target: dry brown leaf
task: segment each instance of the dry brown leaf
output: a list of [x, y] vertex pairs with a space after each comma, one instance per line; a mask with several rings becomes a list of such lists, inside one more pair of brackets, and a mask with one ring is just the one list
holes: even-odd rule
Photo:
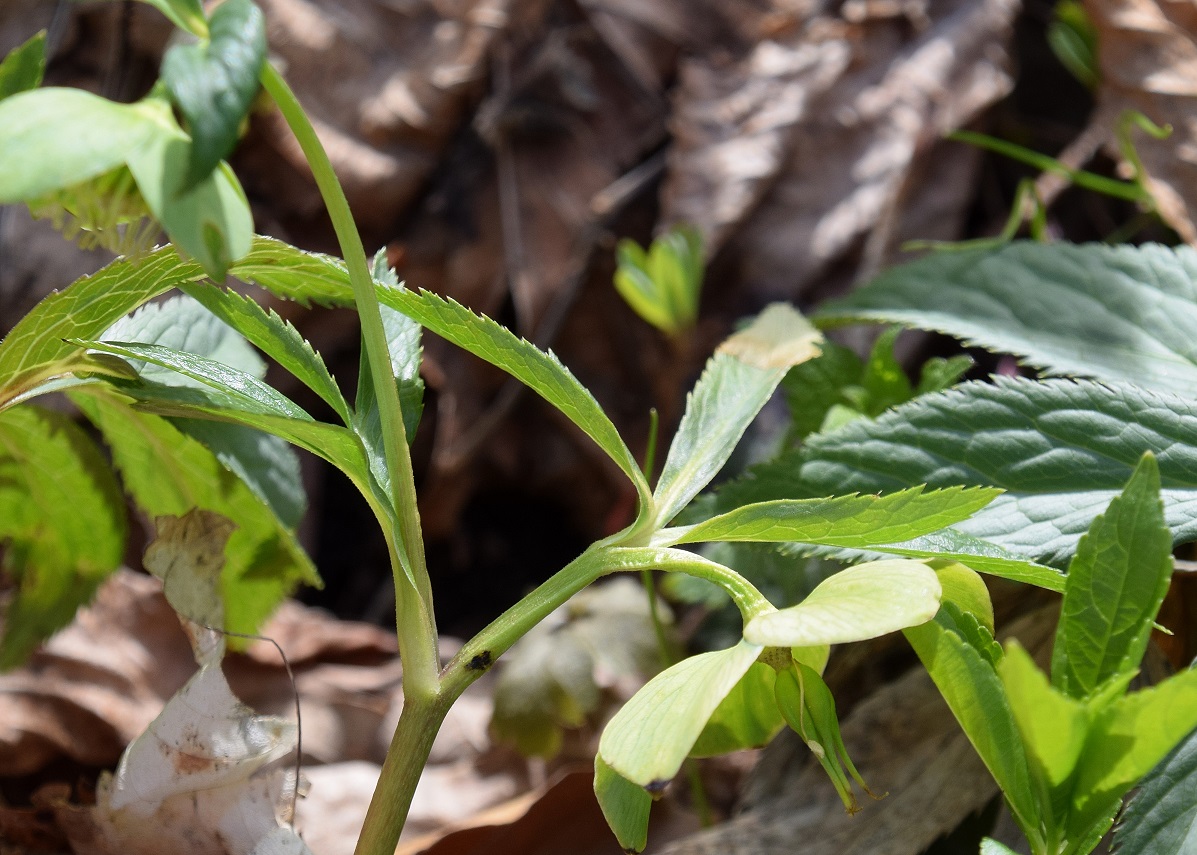
[[1187, 243], [1197, 242], [1197, 9], [1190, 0], [1087, 0], [1084, 5], [1097, 29], [1101, 79], [1091, 129], [1098, 129], [1113, 157], [1120, 156], [1114, 134], [1123, 114], [1129, 110], [1140, 112], [1159, 125], [1172, 125], [1172, 135], [1161, 141], [1136, 132], [1132, 140], [1147, 174], [1147, 183], [1162, 217]]
[[[1018, 3], [1014, 0], [928, 0], [921, 2], [844, 4], [839, 15], [818, 14], [794, 29], [759, 43], [745, 58], [729, 63], [706, 57], [684, 64], [672, 124], [676, 141], [662, 198], [665, 223], [693, 222], [704, 231], [712, 254], [727, 243], [760, 297], [794, 299], [836, 263], [852, 255], [877, 230], [881, 256], [906, 233], [905, 220], [917, 219], [927, 224], [946, 219], [939, 212], [958, 212], [973, 191], [967, 179], [948, 182], [936, 169], [922, 175], [915, 169], [945, 133], [962, 126], [1010, 89], [1005, 46]], [[923, 194], [917, 181], [935, 186], [936, 194]], [[944, 196], [940, 183], [954, 191]], [[919, 237], [952, 237], [925, 233]]]
[[[574, 855], [613, 855], [619, 848], [602, 815], [593, 792], [593, 769], [564, 772], [547, 785], [473, 817], [469, 822], [443, 832], [402, 843], [395, 855], [557, 855], [566, 851]], [[697, 829], [700, 824], [694, 815], [667, 799], [654, 805], [646, 853], [659, 852], [665, 844]]]
[[[525, 0], [416, 0], [394, 4], [377, 0], [262, 0], [271, 51], [304, 105], [332, 159], [361, 227], [375, 234], [387, 229], [415, 196], [438, 163], [442, 147], [459, 128], [472, 101], [478, 98], [488, 70], [488, 57], [496, 40], [502, 37]], [[266, 145], [250, 156], [265, 165], [280, 152], [292, 170], [266, 169], [270, 184], [259, 188], [291, 216], [314, 217], [322, 208], [301, 152], [280, 118], [274, 117], [266, 130]]]
[[[68, 759], [87, 766], [114, 766], [123, 748], [148, 726], [166, 702], [196, 671], [188, 639], [161, 593], [161, 583], [148, 576], [121, 570], [102, 586], [91, 606], [80, 611], [74, 623], [51, 639], [23, 668], [0, 676], [0, 777], [17, 777], [34, 773], [55, 760]], [[394, 635], [376, 627], [340, 621], [318, 610], [288, 602], [262, 632], [276, 638], [290, 657], [303, 704], [305, 756], [316, 760], [381, 759], [380, 730], [397, 701], [400, 672]], [[274, 646], [258, 641], [245, 653], [228, 656], [224, 668], [235, 693], [256, 709], [278, 715], [293, 716], [294, 690]]]

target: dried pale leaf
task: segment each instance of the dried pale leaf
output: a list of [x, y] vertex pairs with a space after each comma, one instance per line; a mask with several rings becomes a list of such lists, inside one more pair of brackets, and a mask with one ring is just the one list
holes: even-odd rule
[[1187, 0], [1086, 0], [1085, 7], [1098, 32], [1098, 57], [1101, 79], [1097, 96], [1098, 107], [1091, 121], [1091, 130], [1098, 130], [1113, 156], [1121, 156], [1114, 134], [1126, 110], [1140, 112], [1158, 125], [1172, 125], [1172, 134], [1161, 141], [1135, 131], [1131, 139], [1145, 170], [1147, 183], [1162, 217], [1189, 243], [1197, 242], [1197, 100], [1197, 13]]
[[[715, 59], [694, 59], [682, 65], [673, 123], [675, 137], [663, 199], [664, 223], [692, 222], [702, 230], [712, 253], [730, 241], [730, 250], [743, 259], [745, 277], [772, 296], [793, 295], [870, 239], [886, 251], [905, 237], [955, 237], [950, 231], [909, 235], [908, 227], [951, 229], [955, 213], [971, 198], [970, 165], [936, 155], [934, 168], [922, 169], [936, 140], [964, 124], [1010, 89], [1004, 48], [1018, 4], [1012, 0], [949, 0], [940, 3], [852, 4], [860, 15], [813, 14], [773, 38], [760, 41], [750, 55], [728, 67]], [[906, 9], [910, 14], [882, 15], [882, 8]], [[954, 180], [943, 179], [948, 164]]]
[[155, 520], [158, 535], [146, 550], [144, 561], [146, 568], [163, 581], [164, 592], [167, 600], [179, 615], [194, 623], [213, 628], [224, 628], [224, 608], [220, 588], [221, 572], [225, 563], [225, 550], [229, 537], [237, 526], [223, 515], [195, 508], [182, 516], [162, 515]]
[[217, 662], [205, 666], [174, 696], [144, 734], [131, 744], [122, 758], [112, 782], [110, 808], [115, 811], [127, 808], [141, 816], [151, 815], [166, 797], [240, 783], [266, 764], [289, 753], [295, 745], [296, 725], [283, 719], [256, 715], [233, 695]]

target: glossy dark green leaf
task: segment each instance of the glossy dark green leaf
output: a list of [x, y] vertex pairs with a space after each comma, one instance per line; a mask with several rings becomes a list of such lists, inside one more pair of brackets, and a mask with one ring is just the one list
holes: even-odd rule
[[1137, 385], [1190, 397], [1197, 388], [1197, 255], [1191, 247], [1078, 245], [1016, 242], [998, 248], [935, 253], [886, 272], [845, 299], [821, 308], [815, 319], [834, 324], [856, 321], [899, 323], [951, 334], [975, 345], [1024, 357], [1026, 362], [1053, 374], [1066, 374]]
[[0, 63], [0, 101], [18, 93], [38, 88], [41, 84], [45, 68], [45, 41], [46, 35], [43, 30], [21, 45], [9, 52]]
[[1159, 461], [1166, 521], [1178, 543], [1197, 538], [1197, 406], [1191, 400], [1129, 386], [1058, 380], [1040, 382], [996, 378], [994, 383], [966, 383], [955, 389], [915, 399], [870, 422], [858, 421], [835, 432], [812, 437], [802, 453], [757, 469], [763, 483], [792, 484], [793, 495], [893, 491], [920, 484], [941, 488], [952, 484], [997, 486], [1007, 491], [984, 509], [955, 528], [1026, 556], [1059, 565], [1070, 558], [1080, 537], [1126, 483], [1142, 455], [1151, 450]]
[[1145, 454], [1125, 488], [1095, 520], [1084, 537], [1070, 566], [1052, 660], [1052, 685], [1073, 698], [1087, 698], [1112, 679], [1137, 671], [1150, 637], [1153, 622], [1168, 589], [1172, 572], [1171, 537], [1166, 525], [1159, 491], [1160, 473], [1154, 455]]
[[66, 415], [25, 404], [0, 413], [0, 541], [5, 544], [0, 572], [9, 591], [6, 606], [0, 612], [0, 671], [20, 664], [35, 646], [71, 621], [78, 607], [89, 600], [102, 580], [118, 566], [123, 557], [127, 525], [122, 494], [100, 450]]
[[1153, 855], [1193, 855], [1197, 850], [1197, 789], [1197, 730], [1193, 730], [1143, 781], [1137, 792], [1127, 805], [1115, 833], [1115, 851], [1129, 855], [1149, 852]]
[[180, 189], [191, 189], [210, 174], [234, 150], [240, 129], [259, 88], [259, 75], [266, 58], [265, 20], [261, 11], [252, 0], [224, 0], [213, 12], [209, 22], [209, 40], [196, 44], [176, 45], [168, 50], [162, 63], [162, 80], [185, 119], [192, 142], [186, 174]]

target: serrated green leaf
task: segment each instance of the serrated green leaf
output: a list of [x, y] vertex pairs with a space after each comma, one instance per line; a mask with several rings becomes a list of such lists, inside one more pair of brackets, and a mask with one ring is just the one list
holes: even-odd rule
[[146, 104], [119, 104], [78, 89], [49, 87], [22, 92], [0, 101], [0, 204], [28, 201], [96, 177], [125, 163], [128, 156], [141, 148], [162, 130]]
[[248, 254], [236, 262], [229, 273], [245, 282], [259, 285], [277, 296], [296, 301], [305, 307], [312, 304], [349, 306], [353, 305], [353, 292], [343, 260], [328, 255], [305, 251], [273, 238], [257, 236]]
[[597, 443], [627, 475], [644, 499], [649, 492], [638, 464], [616, 429], [594, 398], [559, 361], [551, 352], [542, 351], [488, 318], [477, 315], [454, 301], [445, 299], [429, 292], [418, 293], [407, 290], [385, 289], [378, 292], [381, 300], [449, 341], [514, 376], [558, 409]]
[[203, 37], [207, 35], [207, 23], [200, 0], [141, 0], [158, 9], [177, 26], [197, 36]]
[[0, 63], [0, 101], [18, 93], [35, 89], [41, 85], [45, 69], [45, 48], [46, 32], [42, 31], [8, 53]]
[[259, 88], [259, 75], [266, 58], [265, 17], [252, 0], [224, 0], [213, 12], [209, 21], [209, 41], [198, 44], [179, 44], [170, 48], [163, 59], [161, 78], [186, 121], [192, 141], [187, 172], [180, 189], [190, 189], [212, 173], [219, 163], [231, 154], [237, 142], [239, 131]]
[[[346, 424], [351, 420], [348, 405], [322, 358], [291, 324], [272, 310], [268, 311], [253, 300], [230, 290], [203, 283], [184, 286], [185, 292], [203, 305], [206, 309], [238, 332], [303, 383], [329, 405]], [[125, 340], [144, 340], [138, 337], [125, 336]], [[175, 345], [176, 349], [189, 350], [193, 348]]]
[[999, 248], [934, 254], [890, 270], [841, 301], [823, 307], [815, 319], [830, 324], [859, 321], [901, 323], [954, 335], [971, 344], [1023, 357], [1027, 363], [1053, 374], [1065, 374], [1128, 383], [1192, 398], [1197, 381], [1197, 253], [1189, 247], [1077, 245], [1016, 242]]
[[930, 492], [917, 487], [885, 496], [840, 496], [823, 499], [780, 500], [748, 505], [691, 526], [662, 530], [653, 541], [661, 545], [718, 541], [799, 542], [855, 548], [866, 548], [910, 539], [937, 531], [967, 518], [991, 502], [1000, 493], [987, 489], [951, 489]]
[[[244, 412], [310, 422], [312, 418], [301, 408], [263, 381], [254, 376], [212, 359], [158, 345], [133, 342], [123, 343], [104, 341], [77, 341], [79, 346], [128, 359], [137, 367], [137, 363], [145, 363], [167, 369], [213, 390], [229, 402], [229, 406]], [[158, 383], [140, 372], [143, 385], [183, 385]]]
[[[193, 298], [183, 295], [176, 295], [162, 301], [145, 305], [110, 325], [99, 338], [109, 342], [136, 342], [142, 345], [154, 345], [206, 358], [261, 380], [266, 374], [266, 365], [243, 336]], [[200, 383], [170, 369], [150, 363], [139, 362], [136, 368], [138, 375], [147, 380], [184, 385]]]
[[652, 796], [643, 788], [629, 781], [616, 772], [602, 760], [601, 755], [595, 758], [595, 776], [594, 787], [597, 799], [606, 820], [624, 852], [634, 855], [643, 851], [647, 844], [647, 830], [652, 800]]
[[906, 630], [905, 634], [975, 749], [1005, 795], [1021, 828], [1038, 830], [1041, 820], [1039, 809], [1033, 798], [1025, 748], [1002, 684], [990, 660], [958, 634], [942, 625], [938, 617], [933, 621]]
[[225, 467], [234, 473], [261, 499], [266, 502], [283, 523], [292, 530], [298, 527], [307, 508], [307, 500], [297, 455], [284, 439], [243, 425], [196, 419], [173, 419], [171, 423], [183, 433], [205, 445]]
[[1076, 767], [1088, 734], [1088, 711], [1085, 704], [1054, 689], [1045, 675], [1021, 646], [1012, 641], [1008, 645], [997, 669], [1030, 761], [1038, 776], [1054, 789], [1069, 779]]
[[993, 384], [973, 382], [905, 404], [871, 422], [856, 422], [832, 434], [813, 436], [800, 456], [780, 457], [775, 471], [764, 474], [764, 483], [794, 484], [794, 493], [886, 492], [920, 484], [941, 488], [952, 484], [997, 486], [1007, 492], [956, 528], [1023, 555], [1058, 565], [1069, 559], [1080, 536], [1126, 482], [1144, 452], [1153, 451], [1160, 464], [1166, 520], [1177, 543], [1197, 538], [1197, 405], [1188, 400], [1127, 386], [1057, 380], [1042, 382], [997, 377]]
[[934, 617], [940, 606], [941, 587], [934, 571], [924, 563], [901, 559], [890, 559], [850, 567], [824, 580], [798, 605], [754, 617], [744, 628], [744, 639], [753, 643], [773, 647], [802, 647], [864, 640], [926, 622]]
[[11, 598], [0, 617], [0, 671], [19, 665], [38, 644], [71, 621], [78, 607], [89, 600], [102, 580], [118, 566], [123, 557], [127, 526], [121, 493], [98, 447], [64, 414], [26, 405], [0, 412], [0, 542], [5, 543], [0, 572], [12, 587]]
[[222, 281], [232, 264], [247, 254], [253, 244], [253, 219], [245, 193], [230, 167], [222, 162], [206, 176], [193, 184], [187, 182], [194, 144], [174, 123], [168, 103], [155, 99], [144, 101], [145, 109], [155, 111], [154, 133], [139, 147], [127, 153], [126, 161], [147, 204], [176, 247], [198, 261], [212, 279]]
[[1086, 828], [1112, 814], [1125, 794], [1197, 726], [1197, 670], [1190, 669], [1173, 676], [1157, 686], [1126, 695], [1112, 702], [1095, 716], [1078, 770], [1074, 789], [1075, 809], [1074, 827]]
[[748, 327], [727, 339], [708, 363], [699, 381], [687, 398], [686, 409], [669, 449], [654, 495], [658, 524], [668, 523], [719, 473], [747, 428], [791, 367], [817, 355], [821, 336], [794, 308], [778, 303], [766, 308]]
[[786, 724], [775, 699], [776, 671], [768, 664], [756, 661], [731, 691], [726, 695], [712, 714], [689, 754], [694, 757], [718, 756], [742, 749], [765, 746]]
[[1149, 852], [1155, 855], [1190, 855], [1197, 850], [1197, 799], [1192, 798], [1197, 789], [1197, 729], [1188, 735], [1141, 783], [1137, 792], [1129, 802], [1114, 833], [1115, 851], [1129, 855]]
[[763, 649], [758, 645], [742, 642], [732, 648], [690, 657], [659, 674], [632, 697], [609, 722], [600, 739], [598, 756], [622, 777], [652, 792], [658, 791], [676, 775], [715, 709], [746, 673]]
[[99, 338], [111, 324], [149, 300], [181, 284], [202, 278], [203, 272], [198, 265], [180, 259], [170, 247], [163, 247], [137, 259], [124, 259], [113, 262], [93, 275], [83, 277], [62, 291], [51, 294], [40, 302], [14, 326], [0, 346], [0, 406], [36, 387], [38, 383], [57, 374], [56, 365], [80, 353], [80, 348], [65, 340]]
[[1106, 512], [1097, 517], [1080, 543], [1070, 567], [1052, 659], [1052, 684], [1073, 698], [1087, 698], [1110, 680], [1136, 671], [1147, 647], [1155, 616], [1169, 588], [1172, 570], [1171, 541], [1159, 494], [1160, 472], [1154, 457], [1148, 452], [1140, 462], [1124, 491], [1112, 500]]
[[157, 416], [135, 412], [111, 392], [92, 390], [89, 395], [74, 394], [73, 399], [105, 437], [126, 488], [150, 516], [170, 515], [179, 516], [198, 506], [234, 520], [238, 528], [231, 534], [221, 579], [226, 612], [226, 630], [252, 633], [298, 584], [320, 585], [319, 576], [291, 530], [239, 478], [221, 464], [213, 453]]

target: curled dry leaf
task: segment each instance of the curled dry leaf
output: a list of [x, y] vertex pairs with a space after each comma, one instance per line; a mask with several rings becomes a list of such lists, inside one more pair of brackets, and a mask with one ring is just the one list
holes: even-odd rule
[[1121, 156], [1114, 133], [1126, 111], [1138, 111], [1157, 124], [1172, 126], [1172, 135], [1160, 140], [1138, 132], [1131, 139], [1145, 170], [1148, 187], [1156, 201], [1161, 217], [1189, 243], [1197, 243], [1197, 10], [1189, 0], [1086, 0], [1085, 7], [1097, 29], [1100, 81], [1097, 96], [1098, 105], [1089, 130], [1097, 130], [1113, 156]]

